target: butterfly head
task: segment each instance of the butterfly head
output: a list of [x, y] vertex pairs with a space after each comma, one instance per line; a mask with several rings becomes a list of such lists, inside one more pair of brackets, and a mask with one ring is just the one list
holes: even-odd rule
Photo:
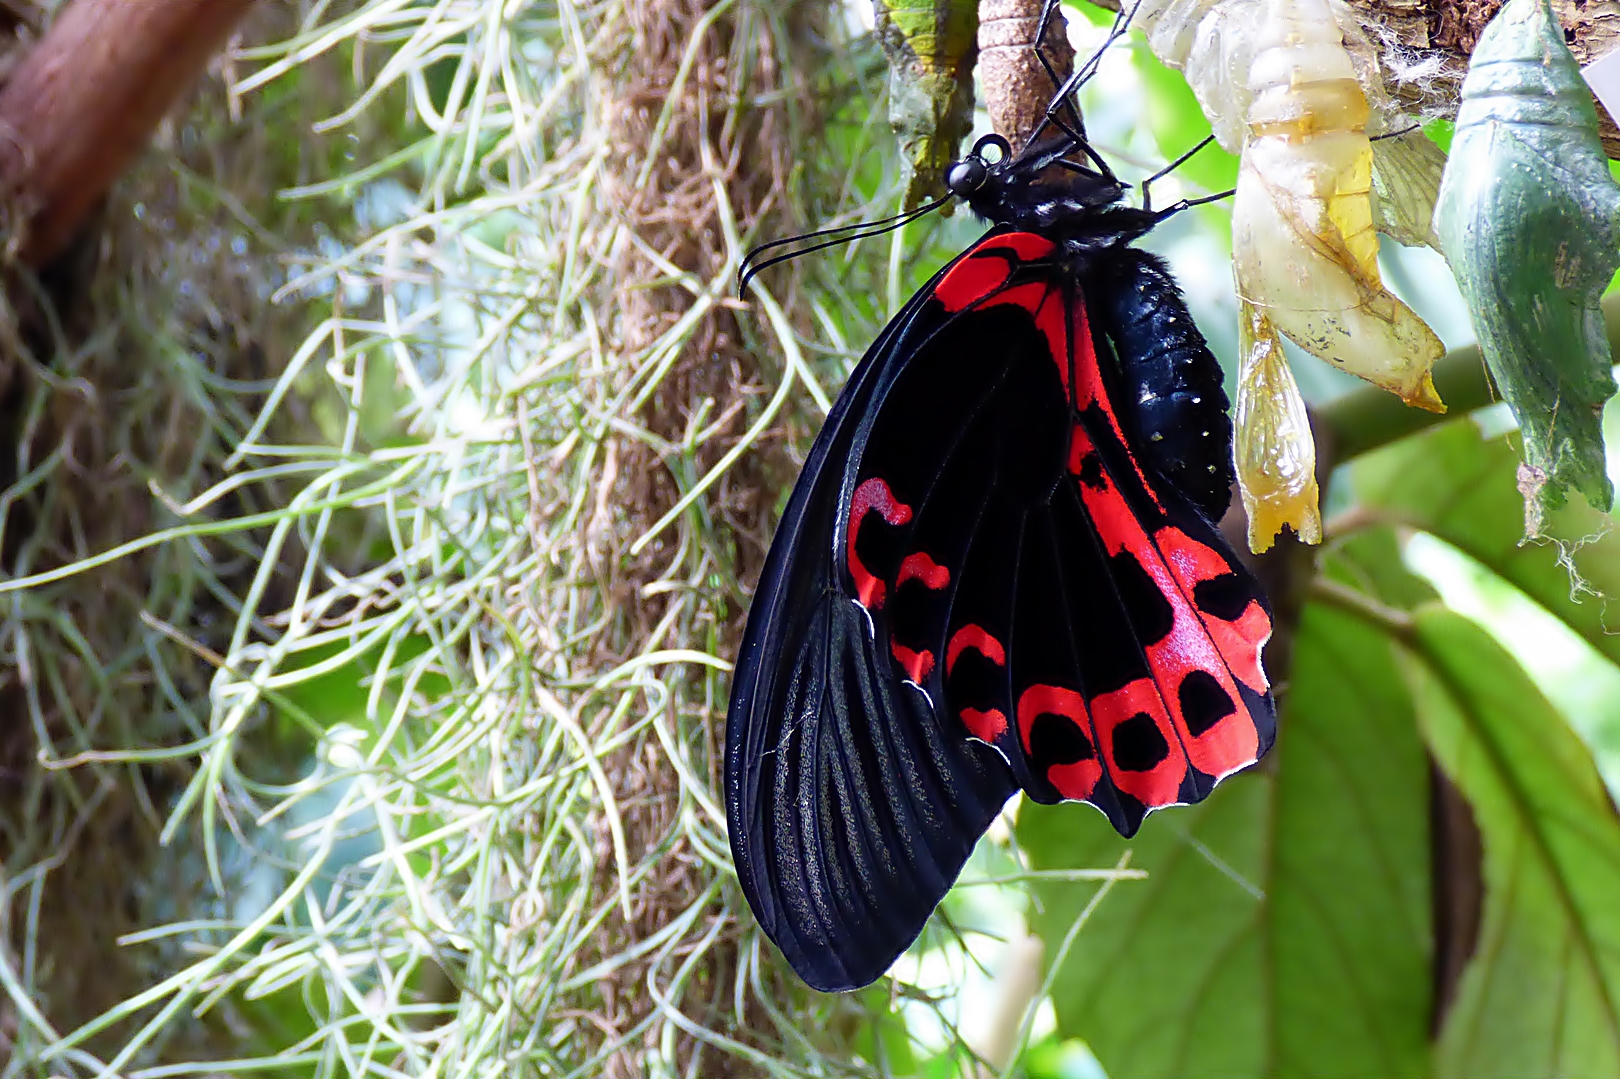
[[969, 200], [983, 188], [995, 170], [1005, 165], [1011, 158], [1011, 148], [1006, 139], [998, 135], [990, 134], [979, 139], [967, 156], [952, 163], [947, 171], [945, 179], [947, 188], [952, 195]]
[[1077, 250], [1097, 249], [1133, 239], [1151, 229], [1156, 217], [1120, 203], [1128, 189], [1084, 140], [1067, 136], [1030, 145], [1015, 156], [1007, 140], [998, 135], [987, 135], [978, 140], [966, 156], [950, 165], [945, 180], [950, 194], [967, 202], [976, 214], [993, 224], [1007, 224], [1038, 231], [1064, 241]]

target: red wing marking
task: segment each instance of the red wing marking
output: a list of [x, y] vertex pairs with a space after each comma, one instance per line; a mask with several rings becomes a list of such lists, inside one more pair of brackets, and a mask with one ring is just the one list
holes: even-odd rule
[[[1056, 247], [1051, 241], [1032, 233], [1014, 232], [991, 238], [973, 249], [952, 268], [935, 288], [934, 295], [948, 312], [955, 313], [974, 305], [1005, 284], [1017, 263], [1039, 259], [1052, 253]], [[1004, 252], [1012, 257], [1000, 256], [997, 252]]]
[[971, 648], [979, 652], [997, 666], [1005, 666], [1005, 651], [1001, 643], [983, 628], [972, 624], [968, 624], [959, 629], [952, 637], [947, 646], [946, 659], [946, 670], [948, 675], [952, 670], [960, 654], [964, 649]]
[[[1094, 404], [1100, 409], [1121, 445], [1128, 445], [1102, 378], [1089, 323], [1086, 305], [1077, 298], [1075, 305], [1075, 339], [1079, 346], [1079, 356], [1075, 368], [1077, 386], [1074, 395], [1075, 407], [1082, 412]], [[1069, 471], [1076, 476], [1081, 476], [1085, 454], [1091, 449], [1088, 438], [1083, 445], [1077, 440], [1070, 443]], [[1162, 513], [1163, 505], [1133, 455], [1130, 460], [1142, 487]], [[1064, 371], [1064, 387], [1068, 390], [1068, 374]], [[1082, 434], [1076, 426], [1075, 435]]]
[[[1029, 686], [1021, 695], [1017, 705], [1017, 717], [1021, 739], [1026, 753], [1033, 755], [1031, 735], [1037, 718], [1042, 715], [1060, 716], [1074, 724], [1076, 734], [1089, 746], [1092, 726], [1083, 699], [1079, 693], [1062, 687], [1038, 684]], [[1072, 800], [1085, 800], [1089, 798], [1102, 774], [1102, 764], [1093, 750], [1088, 757], [1077, 761], [1051, 764], [1046, 768], [1046, 777], [1062, 798]]]
[[1188, 765], [1165, 708], [1164, 701], [1153, 679], [1139, 678], [1120, 689], [1094, 698], [1089, 707], [1115, 785], [1150, 808], [1174, 804]]
[[971, 736], [992, 745], [1007, 731], [1007, 722], [1004, 713], [998, 709], [991, 709], [983, 711], [964, 707], [959, 714], [961, 719]]
[[[1261, 653], [1272, 632], [1271, 621], [1258, 602], [1251, 600], [1235, 623], [1205, 615], [1202, 620], [1234, 675], [1257, 693], [1264, 693], [1270, 687], [1261, 663]], [[1179, 529], [1167, 526], [1156, 533], [1153, 538], [1185, 593], [1191, 595], [1198, 584], [1230, 572], [1231, 568], [1220, 553], [1188, 536]]]
[[897, 588], [913, 578], [919, 580], [927, 589], [936, 591], [946, 588], [951, 578], [949, 569], [934, 562], [930, 556], [922, 552], [917, 552], [907, 556], [902, 562], [895, 583]]
[[875, 476], [859, 485], [852, 496], [847, 535], [847, 566], [855, 585], [859, 602], [870, 610], [881, 608], [885, 597], [885, 585], [860, 562], [856, 549], [858, 535], [869, 511], [875, 510], [886, 523], [896, 526], [909, 522], [912, 517], [911, 507], [899, 502], [886, 482]]
[[[1243, 635], [1243, 648], [1229, 659], [1192, 603], [1190, 594], [1147, 533], [1104, 470], [1098, 469], [1089, 481], [1075, 484], [1110, 556], [1128, 553], [1135, 558], [1171, 607], [1173, 618], [1170, 632], [1158, 642], [1143, 642], [1145, 656], [1177, 734], [1195, 768], [1218, 779], [1255, 761], [1259, 748], [1257, 727], [1238, 694], [1232, 671], [1256, 659]], [[1190, 673], [1201, 670], [1211, 676], [1233, 705], [1232, 711], [1196, 736], [1190, 732], [1177, 689]], [[1088, 435], [1078, 423], [1074, 428], [1072, 451], [1082, 459], [1096, 450]], [[1201, 557], [1185, 545], [1180, 548], [1182, 559]], [[1246, 632], [1234, 626], [1233, 635]], [[1219, 555], [1205, 547], [1218, 560]]]
[[1030, 738], [1031, 729], [1036, 717], [1042, 714], [1061, 715], [1073, 720], [1084, 728], [1089, 728], [1089, 718], [1082, 696], [1073, 690], [1049, 685], [1037, 684], [1029, 686], [1021, 695], [1017, 707], [1017, 712], [1020, 734], [1026, 753], [1032, 749]]
[[911, 681], [921, 685], [933, 670], [935, 662], [933, 653], [929, 650], [915, 651], [896, 643], [891, 643], [891, 651], [894, 657], [906, 671]]
[[980, 247], [978, 251], [1005, 250], [1012, 251], [1020, 261], [1034, 261], [1050, 255], [1056, 250], [1056, 243], [1037, 234], [1026, 232], [1012, 232], [997, 236]]
[[1090, 798], [1102, 773], [1102, 766], [1098, 760], [1092, 759], [1068, 764], [1055, 764], [1047, 769], [1047, 779], [1065, 800], [1083, 801]]

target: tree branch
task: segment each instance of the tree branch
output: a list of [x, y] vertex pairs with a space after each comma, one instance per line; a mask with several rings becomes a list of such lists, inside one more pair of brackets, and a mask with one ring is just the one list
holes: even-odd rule
[[9, 196], [13, 226], [22, 226], [22, 256], [37, 267], [61, 251], [85, 217], [148, 142], [159, 121], [192, 84], [250, 8], [254, 0], [72, 0], [57, 18], [42, 41], [29, 53], [0, 92], [0, 182]]

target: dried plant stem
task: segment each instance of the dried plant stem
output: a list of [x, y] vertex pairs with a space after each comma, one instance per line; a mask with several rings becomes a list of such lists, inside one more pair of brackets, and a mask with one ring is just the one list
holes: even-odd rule
[[[1045, 0], [981, 0], [978, 37], [979, 53], [978, 65], [985, 101], [994, 129], [1008, 139], [1017, 150], [1033, 136], [1056, 89], [1032, 49]], [[1060, 9], [1053, 11], [1045, 37], [1045, 53], [1059, 79], [1067, 78], [1073, 68], [1074, 52], [1067, 38], [1065, 17]]]

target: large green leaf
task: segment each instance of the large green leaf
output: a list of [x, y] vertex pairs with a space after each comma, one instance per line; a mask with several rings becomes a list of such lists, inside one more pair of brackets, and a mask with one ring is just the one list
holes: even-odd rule
[[[1229, 780], [1202, 806], [1156, 813], [1129, 845], [1089, 808], [1027, 808], [1020, 816], [1018, 836], [1036, 869], [1061, 869], [1110, 864], [1130, 845], [1134, 865], [1149, 872], [1147, 882], [1118, 885], [1085, 927], [1055, 982], [1052, 997], [1061, 1034], [1087, 1041], [1111, 1076], [1419, 1076], [1427, 1073], [1431, 940], [1428, 882], [1427, 769], [1389, 638], [1365, 621], [1317, 602], [1305, 608], [1278, 742], [1268, 768]], [[1053, 950], [1095, 888], [1043, 881], [1032, 925]], [[1421, 597], [1420, 587], [1399, 571], [1393, 541], [1386, 533], [1368, 551], [1369, 574], [1342, 559], [1336, 576]], [[1371, 581], [1393, 564], [1389, 581]]]
[[1432, 916], [1429, 881], [1428, 768], [1388, 637], [1352, 615], [1317, 602], [1307, 607], [1302, 618], [1278, 751], [1268, 929], [1273, 985], [1272, 1074], [1283, 1076], [1424, 1076], [1429, 1070], [1428, 1021], [1432, 991]]
[[1357, 501], [1372, 514], [1434, 534], [1503, 577], [1571, 627], [1611, 660], [1620, 662], [1620, 636], [1612, 632], [1614, 617], [1605, 618], [1606, 596], [1620, 596], [1620, 536], [1611, 531], [1611, 518], [1578, 503], [1550, 515], [1548, 532], [1569, 539], [1564, 545], [1553, 541], [1523, 545], [1522, 497], [1516, 487], [1517, 454], [1506, 438], [1485, 439], [1476, 423], [1466, 420], [1442, 425], [1357, 460], [1351, 474]]
[[1437, 1050], [1437, 1074], [1471, 1078], [1620, 1075], [1620, 823], [1587, 751], [1510, 655], [1476, 624], [1438, 605], [1425, 605], [1415, 614], [1407, 672], [1422, 727], [1434, 755], [1471, 804], [1484, 841], [1486, 898], [1480, 941], [1444, 1027]]
[[[1111, 1077], [1261, 1075], [1264, 1062], [1264, 986], [1259, 922], [1271, 777], [1257, 772], [1230, 780], [1198, 807], [1155, 814], [1132, 842], [1121, 840], [1101, 815], [1088, 806], [1022, 807], [1016, 833], [1033, 866], [1043, 871], [1112, 865], [1130, 846], [1133, 866], [1149, 871], [1149, 880], [1116, 885], [1080, 933], [1054, 984], [1052, 998], [1060, 1033], [1086, 1040]], [[1089, 884], [1039, 882], [1030, 926], [1046, 942], [1049, 961], [1097, 887]]]

